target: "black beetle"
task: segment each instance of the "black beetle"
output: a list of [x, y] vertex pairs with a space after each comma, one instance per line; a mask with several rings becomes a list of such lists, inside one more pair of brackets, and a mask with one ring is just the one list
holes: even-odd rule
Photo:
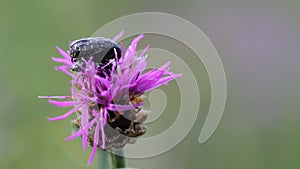
[[[88, 37], [90, 38], [85, 38], [73, 41], [70, 46], [70, 55], [72, 63], [73, 63], [72, 70], [77, 72], [81, 70], [79, 64], [83, 67], [85, 66], [83, 59], [87, 61], [88, 61], [90, 57], [93, 57], [93, 62], [95, 62], [98, 68], [98, 69], [105, 65], [109, 63], [111, 59], [115, 59], [115, 54], [114, 49], [116, 49], [116, 52], [119, 59], [121, 56], [121, 49], [116, 43], [111, 40], [107, 38], [101, 37]], [[112, 66], [108, 66], [103, 70], [106, 71]]]

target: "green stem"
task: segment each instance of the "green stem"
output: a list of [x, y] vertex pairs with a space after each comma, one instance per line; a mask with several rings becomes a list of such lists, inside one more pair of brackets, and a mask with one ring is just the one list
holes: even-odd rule
[[111, 154], [111, 157], [113, 169], [124, 168], [126, 168], [126, 161], [124, 155], [124, 151], [122, 148], [121, 150], [114, 152], [109, 153]]
[[100, 167], [99, 169], [106, 169], [110, 168], [109, 157], [109, 152], [107, 151], [101, 150], [96, 151], [98, 152], [100, 159], [99, 164], [100, 164], [99, 168]]

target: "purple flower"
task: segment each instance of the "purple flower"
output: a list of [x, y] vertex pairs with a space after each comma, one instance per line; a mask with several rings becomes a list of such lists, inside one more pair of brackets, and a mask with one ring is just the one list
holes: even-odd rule
[[[140, 35], [133, 40], [131, 44], [126, 50], [122, 48], [122, 56], [119, 60], [117, 56], [114, 60], [111, 60], [108, 64], [98, 68], [92, 60], [92, 56], [87, 60], [83, 60], [85, 63], [80, 72], [73, 74], [70, 70], [72, 64], [69, 51], [64, 51], [58, 47], [56, 48], [64, 58], [51, 58], [56, 62], [64, 64], [55, 68], [65, 73], [72, 78], [71, 82], [72, 86], [70, 90], [72, 96], [40, 96], [40, 98], [47, 98], [50, 103], [56, 106], [63, 107], [73, 107], [67, 112], [60, 116], [48, 118], [49, 121], [55, 121], [65, 119], [76, 112], [77, 117], [73, 122], [78, 130], [64, 140], [68, 141], [81, 136], [83, 150], [86, 150], [88, 143], [93, 147], [88, 163], [90, 165], [99, 146], [103, 149], [116, 148], [121, 148], [127, 143], [132, 143], [136, 140], [133, 138], [139, 136], [145, 133], [146, 127], [142, 124], [145, 120], [147, 116], [147, 112], [142, 109], [144, 93], [156, 88], [162, 85], [166, 85], [169, 81], [182, 76], [181, 74], [175, 74], [169, 71], [170, 61], [158, 68], [145, 72], [147, 65], [145, 53], [149, 47], [149, 45], [144, 49], [140, 55], [136, 51], [137, 45], [144, 35]], [[122, 32], [113, 40], [115, 41], [122, 36]], [[107, 71], [102, 71], [107, 66], [112, 67]]]

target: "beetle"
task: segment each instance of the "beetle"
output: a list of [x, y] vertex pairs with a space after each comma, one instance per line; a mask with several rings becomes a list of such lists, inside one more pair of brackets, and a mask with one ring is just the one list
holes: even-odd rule
[[[77, 72], [82, 71], [80, 67], [84, 67], [86, 63], [82, 60], [88, 61], [92, 56], [93, 58], [93, 62], [95, 62], [98, 69], [105, 65], [109, 63], [111, 59], [116, 59], [114, 49], [116, 49], [116, 52], [119, 59], [121, 56], [121, 49], [116, 43], [111, 40], [107, 38], [101, 37], [88, 37], [90, 38], [85, 38], [73, 41], [70, 45], [70, 53], [71, 61], [73, 64], [71, 70]], [[108, 66], [103, 69], [107, 72], [111, 67], [112, 66]]]

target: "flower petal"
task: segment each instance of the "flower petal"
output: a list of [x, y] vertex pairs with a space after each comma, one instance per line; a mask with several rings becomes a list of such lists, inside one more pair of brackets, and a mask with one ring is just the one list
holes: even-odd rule
[[48, 118], [49, 121], [53, 121], [62, 120], [70, 116], [71, 115], [80, 108], [81, 105], [79, 105], [70, 110], [66, 113], [64, 115], [51, 118]]
[[124, 30], [122, 30], [118, 35], [113, 38], [113, 41], [116, 42], [123, 36], [124, 32]]
[[143, 50], [140, 55], [140, 57], [143, 57], [150, 47], [149, 43]]
[[69, 52], [66, 52], [59, 47], [57, 45], [56, 48], [59, 52], [65, 59], [70, 61], [71, 58], [70, 57], [68, 53]]
[[[66, 138], [65, 137], [65, 141], [69, 141], [73, 139], [78, 137], [78, 136], [82, 135], [84, 131], [81, 129], [79, 130], [76, 132], [75, 132], [70, 136]], [[95, 117], [92, 121], [91, 119], [91, 123], [90, 121], [89, 124], [87, 126], [88, 128], [92, 127], [95, 123], [97, 119]]]
[[71, 98], [71, 96], [38, 96], [38, 98], [45, 99], [64, 99]]
[[59, 107], [68, 107], [73, 106], [77, 104], [78, 104], [78, 102], [70, 101], [60, 101], [52, 100], [48, 100], [49, 103]]
[[123, 111], [130, 110], [143, 105], [144, 104], [142, 101], [141, 103], [130, 105], [123, 105], [109, 104], [110, 105], [106, 108], [112, 111]]
[[72, 68], [68, 65], [60, 65], [62, 66], [57, 66], [56, 65], [55, 70], [60, 71], [61, 71], [74, 78], [75, 78], [75, 75], [74, 74], [70, 72], [70, 68]]
[[82, 144], [83, 150], [86, 150], [88, 138], [88, 127], [87, 129], [88, 122], [89, 112], [88, 107], [85, 103], [81, 108], [82, 108], [81, 113], [82, 111], [81, 118], [81, 126], [83, 131], [84, 131], [82, 135]]
[[64, 58], [61, 58], [51, 57], [52, 60], [59, 63], [63, 63], [67, 65], [70, 65], [70, 62]]
[[[104, 109], [103, 111], [102, 118], [100, 122], [102, 141], [102, 149], [105, 149], [106, 142], [105, 139], [106, 141], [105, 136], [106, 138], [105, 134], [104, 127], [107, 120], [108, 113], [107, 109]], [[97, 129], [97, 128], [96, 126], [96, 130], [98, 130], [99, 130], [99, 128]], [[99, 136], [98, 137], [99, 139]], [[98, 140], [97, 141], [98, 143]]]
[[87, 166], [91, 166], [90, 165], [92, 162], [94, 158], [95, 154], [97, 151], [98, 145], [94, 143], [92, 150], [92, 152], [90, 156], [88, 161]]
[[145, 92], [147, 92], [156, 88], [163, 85], [167, 85], [168, 82], [175, 79], [176, 78], [178, 78], [182, 76], [181, 74], [177, 74], [173, 76], [170, 76], [160, 79], [156, 84], [149, 88], [142, 90]]

